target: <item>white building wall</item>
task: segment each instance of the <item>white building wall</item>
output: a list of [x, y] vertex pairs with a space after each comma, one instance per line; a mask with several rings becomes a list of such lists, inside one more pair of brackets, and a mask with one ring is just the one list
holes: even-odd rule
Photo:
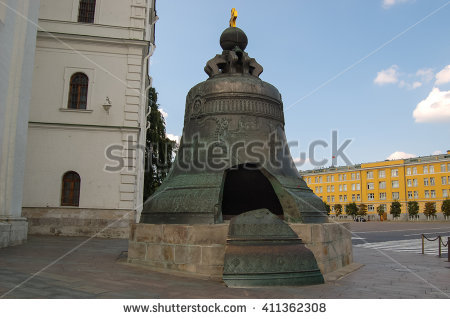
[[[29, 125], [29, 142], [26, 169], [24, 197], [24, 215], [28, 217], [30, 224], [30, 233], [41, 234], [52, 233], [66, 235], [90, 235], [100, 232], [99, 236], [128, 237], [128, 222], [134, 221], [141, 209], [143, 168], [142, 154], [129, 150], [129, 139], [135, 144], [143, 139], [145, 132], [147, 61], [150, 37], [146, 32], [150, 31], [153, 0], [97, 0], [94, 24], [77, 22], [79, 0], [42, 0], [39, 24], [45, 31], [38, 31]], [[88, 101], [86, 110], [72, 110], [67, 108], [70, 76], [79, 71], [89, 76]], [[81, 179], [79, 207], [61, 207], [62, 178], [64, 173], [72, 170], [77, 172]], [[109, 172], [104, 169], [106, 165], [116, 166], [117, 162], [107, 160], [105, 153], [110, 145], [122, 146], [122, 150], [117, 150], [114, 154], [120, 154], [124, 167], [121, 171]], [[108, 112], [103, 108], [107, 96], [113, 104]], [[113, 228], [102, 229], [114, 222]]]

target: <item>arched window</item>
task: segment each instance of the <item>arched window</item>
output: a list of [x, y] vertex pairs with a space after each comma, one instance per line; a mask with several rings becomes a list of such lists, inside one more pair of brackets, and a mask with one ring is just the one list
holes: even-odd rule
[[61, 206], [79, 206], [80, 188], [80, 176], [75, 171], [70, 171], [63, 174], [62, 187], [61, 202]]
[[80, 0], [79, 5], [78, 23], [79, 22], [92, 23], [94, 22], [95, 8], [96, 4], [96, 0]]
[[68, 109], [86, 109], [87, 104], [88, 86], [88, 76], [83, 73], [76, 73], [71, 76], [70, 82], [70, 86], [68, 104]]

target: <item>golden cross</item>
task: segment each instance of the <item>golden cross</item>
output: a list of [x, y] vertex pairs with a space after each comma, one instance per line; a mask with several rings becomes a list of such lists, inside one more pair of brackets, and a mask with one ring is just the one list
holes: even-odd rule
[[231, 13], [231, 18], [229, 23], [230, 27], [236, 27], [236, 21], [238, 14], [237, 10], [234, 8], [232, 8]]

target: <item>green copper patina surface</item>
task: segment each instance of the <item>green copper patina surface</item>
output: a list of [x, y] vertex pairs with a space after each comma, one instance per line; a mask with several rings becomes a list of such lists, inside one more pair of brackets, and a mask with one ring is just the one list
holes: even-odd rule
[[176, 159], [166, 179], [154, 195], [145, 202], [140, 221], [142, 223], [219, 223], [228, 218], [254, 209], [267, 208], [287, 221], [309, 223], [322, 223], [327, 221], [327, 215], [323, 202], [307, 186], [299, 174], [290, 155], [285, 135], [283, 105], [280, 93], [275, 87], [259, 78], [264, 68], [244, 51], [248, 41], [244, 32], [238, 28], [227, 28], [222, 35], [220, 41], [223, 51], [207, 62], [205, 70], [209, 78], [193, 87], [187, 95], [186, 102], [183, 133]]
[[230, 287], [278, 286], [283, 285], [297, 286], [301, 285], [322, 284], [324, 280], [313, 254], [302, 242], [297, 235], [286, 223], [266, 209], [261, 209], [244, 213], [231, 219], [225, 254], [223, 280]]

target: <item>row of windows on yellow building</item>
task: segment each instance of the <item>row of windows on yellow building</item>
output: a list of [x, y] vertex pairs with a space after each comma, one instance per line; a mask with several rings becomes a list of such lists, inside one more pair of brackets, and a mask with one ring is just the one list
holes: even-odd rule
[[336, 203], [344, 205], [352, 202], [367, 204], [369, 213], [375, 213], [377, 206], [384, 205], [385, 211], [389, 213], [389, 206], [394, 200], [398, 200], [402, 205], [402, 213], [407, 213], [407, 201], [418, 201], [421, 213], [426, 202], [435, 202], [437, 211], [440, 212], [442, 201], [450, 197], [450, 150], [445, 154], [406, 159], [367, 163], [359, 165], [324, 168], [300, 172], [307, 183], [314, 193], [333, 208]]

